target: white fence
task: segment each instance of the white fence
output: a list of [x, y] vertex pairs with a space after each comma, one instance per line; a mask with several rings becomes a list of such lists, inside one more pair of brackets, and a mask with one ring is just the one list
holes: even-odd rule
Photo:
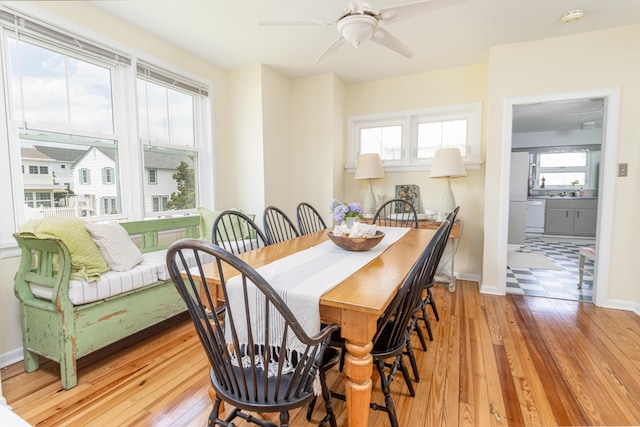
[[73, 207], [43, 207], [33, 208], [25, 206], [26, 221], [41, 219], [48, 217], [59, 216], [70, 218], [79, 218], [83, 216], [83, 212], [87, 209], [79, 206]]

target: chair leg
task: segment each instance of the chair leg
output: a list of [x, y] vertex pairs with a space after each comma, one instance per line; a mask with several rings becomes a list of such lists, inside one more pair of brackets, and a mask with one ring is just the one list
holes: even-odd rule
[[399, 366], [409, 390], [411, 397], [415, 397], [415, 390], [411, 381], [410, 378], [409, 374], [408, 369], [404, 360], [403, 354], [398, 355], [399, 359]]
[[428, 287], [427, 291], [428, 295], [428, 302], [430, 306], [431, 306], [434, 313], [434, 315], [437, 321], [439, 321], [439, 315], [436, 306], [435, 301], [432, 294], [430, 289]]
[[[378, 369], [380, 376], [381, 388], [384, 395], [385, 401], [385, 408], [379, 408], [385, 410], [389, 417], [390, 423], [392, 427], [398, 427], [398, 423], [395, 408], [391, 394], [390, 385], [392, 379], [392, 375], [389, 379], [385, 374], [384, 369], [384, 365], [380, 366], [382, 364], [378, 363]], [[405, 381], [407, 381], [408, 386], [412, 391], [413, 387], [408, 380], [408, 374], [406, 366], [401, 361], [401, 367], [404, 376], [406, 372]], [[402, 355], [397, 356], [402, 360]]]
[[411, 345], [410, 339], [411, 338], [407, 339], [406, 348], [406, 353], [409, 358], [413, 373], [414, 373], [414, 377], [416, 382], [420, 382], [419, 372], [415, 355], [412, 344]]
[[317, 399], [317, 398], [315, 395], [310, 402], [307, 409], [306, 420], [309, 421], [311, 420], [313, 412], [314, 412], [315, 406]]
[[428, 333], [430, 341], [433, 341], [433, 335], [429, 318], [428, 317], [426, 310], [426, 306], [429, 302], [427, 301], [428, 297], [428, 295], [421, 303], [420, 307], [422, 312], [422, 316], [421, 321], [422, 319], [424, 323]]
[[423, 351], [427, 351], [427, 347], [425, 338], [421, 328], [419, 324], [418, 325], [418, 320], [416, 316], [415, 321], [415, 325], [413, 328], [417, 334], [422, 347]]
[[290, 419], [289, 413], [288, 411], [284, 411], [280, 413], [280, 427], [289, 427], [289, 417]]
[[[331, 427], [337, 427], [337, 423], [333, 409], [331, 397], [331, 392], [326, 383], [326, 373], [321, 370], [320, 374], [322, 386], [322, 395], [325, 405], [325, 410], [326, 414], [319, 424], [319, 427], [321, 427], [325, 425], [328, 420]], [[315, 396], [314, 399], [315, 402]]]

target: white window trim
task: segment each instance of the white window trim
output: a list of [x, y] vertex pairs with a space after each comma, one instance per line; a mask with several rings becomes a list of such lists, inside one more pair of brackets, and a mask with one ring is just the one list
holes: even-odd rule
[[[153, 56], [146, 52], [92, 30], [88, 27], [72, 22], [27, 3], [13, 2], [9, 8], [25, 14], [63, 31], [68, 31], [131, 56], [131, 72], [117, 73], [113, 80], [113, 94], [136, 93], [136, 72], [137, 60], [152, 64], [198, 83], [207, 89], [209, 96], [197, 113], [201, 119], [195, 131], [203, 146], [199, 147], [199, 160], [208, 164], [214, 157], [213, 117], [211, 105], [213, 101], [213, 86], [212, 81]], [[25, 220], [24, 215], [24, 198], [18, 132], [19, 124], [8, 121], [8, 100], [4, 99], [0, 104], [0, 133], [5, 136], [4, 141], [0, 137], [0, 149], [8, 152], [10, 156], [0, 156], [0, 176], [4, 182], [11, 182], [11, 190], [7, 201], [12, 203], [13, 209], [5, 211], [0, 222], [0, 259], [20, 255], [15, 241], [11, 236]], [[129, 120], [130, 114], [137, 111], [137, 101], [135, 95], [124, 99], [127, 108], [113, 109], [116, 139], [139, 140], [136, 121]], [[138, 144], [127, 144], [119, 147], [120, 169], [118, 176], [124, 183], [133, 177], [144, 176], [142, 165], [142, 151]], [[121, 208], [123, 213], [108, 219], [120, 219], [139, 220], [145, 218], [142, 184], [122, 193]], [[213, 206], [215, 201], [215, 178], [213, 168], [201, 167], [197, 178], [200, 198], [198, 203], [203, 206]], [[4, 87], [3, 92], [8, 95], [6, 71], [0, 68], [0, 87]], [[197, 214], [197, 210], [189, 210], [188, 214]], [[176, 216], [187, 212], [176, 212]], [[124, 67], [122, 63], [115, 67]], [[0, 27], [0, 34], [5, 30]]]
[[356, 168], [359, 146], [360, 129], [366, 127], [375, 127], [401, 124], [402, 128], [402, 161], [384, 161], [383, 166], [386, 172], [396, 172], [427, 171], [431, 169], [432, 160], [416, 159], [417, 147], [417, 134], [418, 124], [426, 122], [466, 119], [468, 123], [467, 155], [463, 159], [465, 166], [468, 170], [478, 170], [482, 164], [481, 155], [482, 133], [482, 102], [410, 110], [349, 116], [347, 118], [347, 153], [346, 168], [347, 172], [354, 173]]

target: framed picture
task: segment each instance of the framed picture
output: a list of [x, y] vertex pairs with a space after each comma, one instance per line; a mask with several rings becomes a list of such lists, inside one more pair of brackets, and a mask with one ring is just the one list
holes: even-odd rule
[[417, 213], [419, 211], [419, 185], [395, 185], [395, 198], [402, 199], [407, 201], [412, 204]]

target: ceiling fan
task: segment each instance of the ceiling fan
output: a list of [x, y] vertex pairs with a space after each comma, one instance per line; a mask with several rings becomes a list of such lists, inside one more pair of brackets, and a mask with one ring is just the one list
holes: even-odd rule
[[414, 54], [406, 45], [384, 28], [384, 25], [397, 22], [414, 16], [423, 13], [443, 7], [465, 2], [467, 0], [425, 0], [412, 3], [388, 7], [377, 10], [373, 9], [367, 2], [360, 0], [345, 0], [346, 8], [335, 21], [299, 20], [264, 20], [258, 21], [258, 25], [336, 25], [340, 36], [316, 59], [315, 63], [322, 61], [326, 56], [334, 52], [346, 42], [357, 48], [364, 42], [370, 40], [394, 51], [407, 58], [411, 58]]

